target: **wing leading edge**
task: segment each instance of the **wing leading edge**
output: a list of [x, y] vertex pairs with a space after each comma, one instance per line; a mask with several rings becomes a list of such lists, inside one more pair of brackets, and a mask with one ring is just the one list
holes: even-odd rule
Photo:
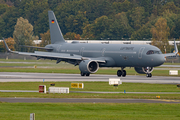
[[82, 61], [83, 60], [93, 60], [98, 62], [102, 62], [105, 63], [106, 61], [102, 58], [91, 58], [83, 57], [79, 55], [64, 53], [47, 52], [36, 51], [33, 53], [25, 52], [11, 51], [11, 48], [10, 50], [6, 42], [4, 41], [6, 40], [3, 40], [6, 48], [8, 52], [14, 53], [22, 55], [26, 55], [36, 57], [39, 59], [41, 58], [55, 60], [60, 61], [58, 62], [56, 63], [58, 63], [61, 61], [70, 60]]

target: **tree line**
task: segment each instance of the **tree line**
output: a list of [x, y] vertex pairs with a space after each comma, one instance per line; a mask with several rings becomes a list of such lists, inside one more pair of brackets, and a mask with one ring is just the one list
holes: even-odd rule
[[[101, 39], [116, 40], [127, 39], [136, 40], [151, 39], [155, 41], [159, 39], [167, 41], [167, 39], [180, 39], [180, 0], [0, 0], [0, 38], [9, 38], [11, 37], [15, 39], [14, 32], [17, 21], [21, 17], [28, 20], [29, 23], [33, 26], [31, 35], [31, 39], [39, 38], [43, 40], [41, 46], [46, 45], [49, 41], [49, 36], [48, 10], [53, 10], [56, 16], [65, 39], [84, 39], [97, 40]], [[155, 45], [159, 43], [154, 43]], [[17, 49], [17, 47], [14, 48]]]

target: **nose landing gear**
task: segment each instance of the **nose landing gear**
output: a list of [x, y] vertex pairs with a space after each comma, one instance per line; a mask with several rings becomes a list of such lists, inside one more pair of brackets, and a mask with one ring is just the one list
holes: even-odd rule
[[148, 67], [145, 69], [146, 73], [146, 77], [152, 77], [152, 74], [151, 73], [153, 68], [152, 67]]
[[147, 77], [152, 77], [152, 74], [151, 73], [147, 73], [146, 76]]

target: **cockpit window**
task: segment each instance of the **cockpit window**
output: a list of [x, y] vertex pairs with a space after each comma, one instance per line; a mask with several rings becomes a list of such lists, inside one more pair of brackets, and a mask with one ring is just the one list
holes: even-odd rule
[[147, 55], [154, 54], [154, 51], [153, 50], [150, 50], [146, 53]]
[[161, 51], [149, 50], [146, 54], [148, 55], [153, 54], [161, 54]]
[[155, 51], [154, 50], [155, 54], [160, 54], [160, 52], [159, 51]]

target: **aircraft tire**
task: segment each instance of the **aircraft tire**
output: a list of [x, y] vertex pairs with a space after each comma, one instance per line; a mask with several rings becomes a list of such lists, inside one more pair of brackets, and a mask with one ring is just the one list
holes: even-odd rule
[[149, 74], [147, 72], [146, 77], [149, 77]]
[[90, 76], [90, 73], [86, 73], [86, 76]]
[[127, 71], [123, 70], [122, 75], [122, 77], [126, 77], [126, 72]]
[[85, 73], [81, 72], [81, 76], [85, 76]]
[[120, 77], [121, 77], [122, 73], [122, 71], [120, 70], [117, 71], [117, 76]]
[[152, 77], [152, 74], [150, 72], [149, 77]]
[[147, 73], [146, 76], [147, 77], [152, 77], [152, 74], [151, 73]]

